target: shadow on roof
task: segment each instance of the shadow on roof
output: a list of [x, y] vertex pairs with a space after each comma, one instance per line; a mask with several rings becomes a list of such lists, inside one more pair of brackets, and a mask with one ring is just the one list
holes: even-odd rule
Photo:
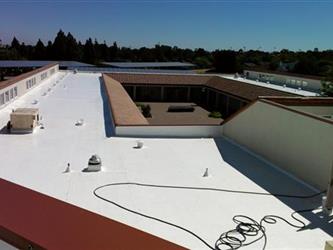
[[[229, 164], [242, 174], [254, 182], [269, 193], [274, 194], [300, 195], [305, 196], [314, 194], [314, 191], [302, 183], [297, 181], [283, 172], [276, 169], [268, 163], [254, 156], [250, 153], [238, 146], [230, 142], [224, 138], [216, 138], [214, 140], [223, 160]], [[319, 228], [331, 236], [333, 236], [333, 216], [329, 217], [325, 215], [321, 212], [317, 213], [313, 212], [299, 214], [295, 217], [302, 219], [303, 217], [310, 222], [306, 227], [299, 231]], [[321, 196], [317, 196], [313, 198], [304, 199], [275, 197], [295, 211], [298, 210], [307, 209], [321, 206]], [[286, 219], [294, 222], [291, 217], [286, 217]], [[279, 216], [279, 210], [274, 213]], [[249, 192], [253, 190], [245, 190]]]
[[115, 136], [115, 131], [114, 122], [112, 118], [111, 111], [107, 94], [106, 95], [106, 90], [104, 86], [102, 77], [99, 77], [100, 85], [100, 91], [103, 103], [103, 111], [104, 123], [105, 133], [106, 137], [110, 137]]

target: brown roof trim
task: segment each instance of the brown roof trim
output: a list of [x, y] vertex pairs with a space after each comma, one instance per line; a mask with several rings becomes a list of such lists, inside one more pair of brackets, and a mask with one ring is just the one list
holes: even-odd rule
[[148, 121], [146, 119], [141, 113], [126, 91], [120, 83], [107, 75], [103, 74], [102, 76], [105, 89], [108, 97], [112, 115], [115, 126], [138, 125], [148, 125]]
[[302, 111], [296, 110], [294, 109], [279, 103], [274, 102], [270, 100], [265, 99], [261, 99], [257, 101], [263, 102], [270, 105], [275, 106], [279, 108], [281, 108], [289, 111], [295, 113], [312, 118], [326, 123], [331, 124], [333, 125], [333, 120], [326, 119], [322, 117], [309, 113]]
[[244, 69], [244, 71], [249, 71], [261, 73], [265, 73], [279, 75], [288, 76], [298, 78], [308, 79], [317, 80], [324, 80], [324, 77], [311, 75], [307, 75], [296, 73], [280, 71], [276, 71], [263, 69], [255, 69], [247, 68], [249, 69]]
[[0, 196], [2, 200], [1, 204], [0, 223], [0, 239], [1, 239], [20, 249], [28, 249], [29, 244], [35, 249], [78, 249], [83, 250], [97, 249], [101, 250], [106, 249], [146, 249], [179, 250], [184, 248], [175, 244], [121, 223], [81, 208], [62, 201], [2, 179], [0, 179]]
[[20, 81], [30, 77], [34, 75], [50, 68], [58, 64], [59, 63], [52, 63], [39, 68], [33, 70], [19, 75], [17, 76], [2, 82], [0, 82], [0, 90], [12, 85]]
[[234, 97], [247, 101], [251, 101], [255, 100], [260, 96], [299, 96], [299, 95], [273, 89], [261, 86], [252, 85], [248, 83], [235, 80], [229, 79], [214, 75], [191, 75], [153, 74], [146, 74], [124, 73], [108, 73], [107, 75], [112, 78], [124, 85], [144, 85], [142, 86], [156, 85], [160, 86], [163, 85], [172, 86], [170, 85], [179, 86], [196, 86], [209, 88], [214, 90], [219, 91]]
[[333, 98], [325, 97], [276, 97], [267, 96], [263, 97], [259, 97], [262, 99], [270, 100], [274, 102], [288, 106], [333, 106]]

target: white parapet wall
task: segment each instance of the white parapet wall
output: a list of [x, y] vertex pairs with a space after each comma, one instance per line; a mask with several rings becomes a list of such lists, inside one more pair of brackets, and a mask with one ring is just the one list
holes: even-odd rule
[[266, 159], [284, 170], [318, 189], [323, 190], [327, 188], [328, 178], [332, 164], [333, 158], [333, 124], [316, 118], [261, 101], [257, 101], [235, 117], [224, 124], [223, 129], [223, 134], [227, 137]]
[[222, 137], [222, 126], [218, 125], [205, 125], [199, 126], [193, 125], [189, 126], [183, 125], [185, 126], [152, 126], [146, 125], [148, 126], [116, 126], [116, 136], [135, 137], [190, 137], [203, 138]]
[[312, 91], [319, 93], [321, 92], [322, 84], [321, 80], [319, 79], [308, 78], [305, 76], [297, 76], [287, 75], [269, 72], [260, 72], [249, 70], [244, 70], [244, 74], [248, 79], [257, 80], [265, 82], [269, 82], [273, 84], [284, 85], [284, 84], [289, 87], [296, 88], [301, 88], [305, 90]]
[[34, 70], [15, 77], [9, 80], [0, 83], [0, 109], [4, 107], [11, 102], [17, 98], [23, 95], [37, 86], [59, 71], [59, 64], [51, 64]]

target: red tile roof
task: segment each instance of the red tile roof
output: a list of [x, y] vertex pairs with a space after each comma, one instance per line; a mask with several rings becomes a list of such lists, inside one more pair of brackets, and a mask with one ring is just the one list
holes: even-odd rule
[[113, 79], [105, 74], [103, 74], [103, 82], [105, 86], [106, 92], [109, 99], [109, 102], [113, 117], [114, 122], [116, 126], [137, 125], [148, 125], [148, 121], [146, 119], [141, 113], [125, 90], [119, 82]]
[[30, 244], [34, 249], [59, 249], [63, 250], [72, 249], [88, 250], [95, 249], [101, 250], [106, 249], [122, 249], [126, 250], [139, 249], [179, 250], [184, 248], [162, 239], [113, 220], [37, 192], [7, 181], [0, 178], [0, 195], [1, 199], [0, 214], [0, 239], [1, 239], [18, 248], [27, 249]]

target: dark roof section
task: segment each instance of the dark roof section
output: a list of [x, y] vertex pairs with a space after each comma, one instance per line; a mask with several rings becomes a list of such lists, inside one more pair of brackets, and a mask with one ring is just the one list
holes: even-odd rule
[[[195, 70], [189, 69], [163, 69], [159, 69], [153, 68], [155, 69], [137, 68], [125, 68], [105, 67], [98, 67], [90, 66], [88, 67], [80, 67], [77, 69], [81, 72], [91, 72], [112, 73], [158, 73], [163, 74], [161, 73], [176, 74], [196, 74]], [[75, 69], [75, 67], [68, 67], [68, 69]]]
[[123, 84], [138, 84], [142, 85], [147, 84], [152, 85], [150, 84], [163, 85], [205, 85], [207, 81], [211, 78], [211, 76], [199, 75], [183, 75], [179, 74], [175, 75], [171, 74], [143, 74], [121, 73], [110, 73], [109, 76]]
[[0, 90], [5, 88], [18, 82], [19, 81], [26, 79], [38, 73], [48, 69], [58, 64], [59, 63], [52, 63], [36, 69], [22, 74], [14, 77], [5, 81], [0, 82]]
[[119, 68], [185, 68], [194, 67], [195, 65], [190, 63], [178, 62], [104, 62], [101, 64]]
[[232, 95], [250, 101], [256, 100], [259, 96], [297, 96], [294, 94], [285, 92], [269, 88], [263, 87], [242, 82], [234, 80], [223, 78], [217, 76], [213, 76], [206, 84], [207, 86]]
[[280, 71], [276, 71], [268, 70], [260, 68], [260, 69], [255, 68], [251, 69], [252, 68], [248, 68], [243, 71], [249, 71], [265, 73], [280, 75], [289, 76], [297, 78], [309, 79], [316, 80], [324, 80], [324, 77], [320, 76], [307, 75], [295, 73], [289, 72]]
[[42, 67], [47, 65], [49, 64], [58, 63], [60, 67], [84, 67], [93, 66], [93, 65], [75, 61], [47, 61], [29, 60], [0, 60], [0, 68], [16, 68], [14, 67], [23, 68], [38, 67]]
[[110, 73], [109, 76], [123, 84], [128, 84], [149, 85], [153, 84], [160, 85], [196, 85], [213, 88], [217, 90], [237, 97], [249, 101], [256, 100], [259, 96], [298, 96], [294, 94], [272, 89], [234, 80], [223, 78], [218, 76], [200, 75], [181, 75], [159, 74], [136, 74], [114, 73]]
[[124, 126], [133, 125], [131, 126], [140, 125], [148, 125], [148, 121], [146, 119], [141, 113], [126, 91], [123, 87], [119, 82], [104, 74], [103, 75], [103, 81], [109, 101], [110, 107], [112, 112], [111, 113], [113, 117], [114, 124], [117, 126]]
[[0, 239], [1, 239], [20, 249], [28, 249], [29, 244], [35, 249], [63, 249], [61, 250], [74, 249], [87, 250], [96, 249], [100, 250], [107, 249], [151, 249], [172, 250], [185, 249], [175, 244], [118, 222], [70, 204], [2, 179], [0, 179], [0, 196], [2, 200], [1, 204], [0, 223]]

